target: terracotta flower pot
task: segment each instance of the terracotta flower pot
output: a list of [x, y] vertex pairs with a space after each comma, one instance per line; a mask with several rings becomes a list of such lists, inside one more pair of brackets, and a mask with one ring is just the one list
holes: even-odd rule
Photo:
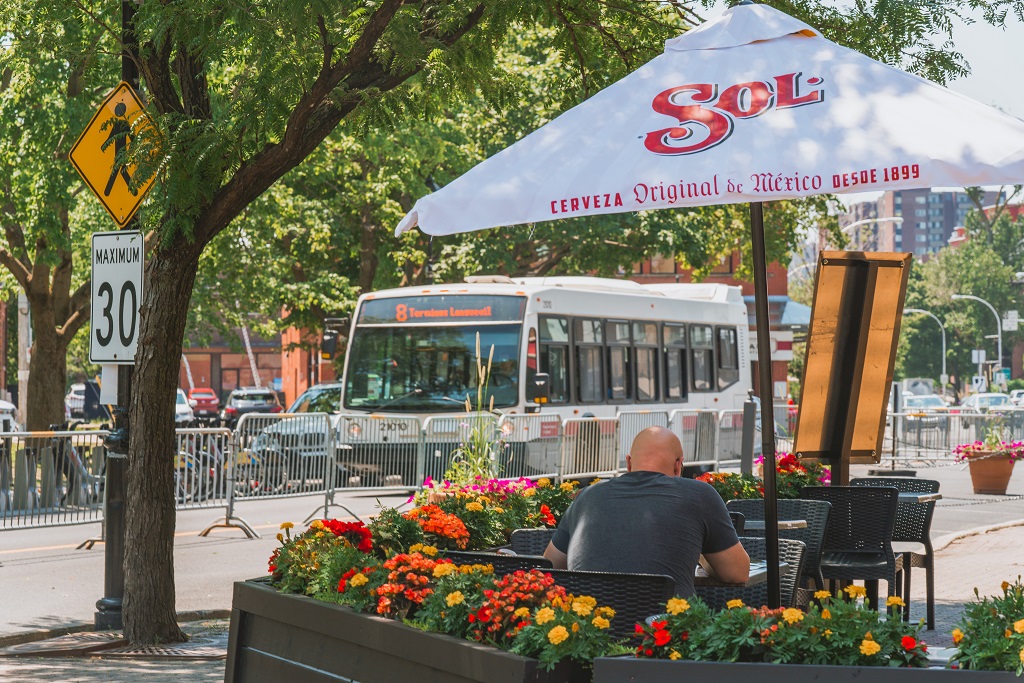
[[976, 451], [967, 461], [969, 466], [974, 494], [983, 494], [1005, 495], [1013, 471], [1014, 461], [1008, 457], [992, 456], [992, 451]]

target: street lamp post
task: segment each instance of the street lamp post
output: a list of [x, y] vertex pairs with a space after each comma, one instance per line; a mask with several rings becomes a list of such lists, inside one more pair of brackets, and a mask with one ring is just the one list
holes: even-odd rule
[[942, 386], [942, 394], [945, 395], [946, 384], [948, 383], [948, 377], [946, 363], [946, 337], [944, 325], [940, 319], [929, 311], [913, 308], [905, 308], [903, 313], [919, 314], [923, 314], [928, 316], [935, 320], [939, 326], [941, 331], [942, 347], [942, 357], [940, 381]]
[[985, 305], [993, 314], [996, 320], [997, 326], [997, 359], [996, 368], [1001, 370], [1003, 354], [1002, 356], [1001, 320], [995, 308], [988, 302], [976, 296], [970, 295], [952, 294], [951, 299], [956, 300], [967, 299], [977, 301]]
[[841, 232], [845, 232], [859, 226], [873, 223], [892, 222], [900, 225], [905, 220], [900, 216], [896, 216], [894, 217], [882, 217], [861, 219], [840, 228]]

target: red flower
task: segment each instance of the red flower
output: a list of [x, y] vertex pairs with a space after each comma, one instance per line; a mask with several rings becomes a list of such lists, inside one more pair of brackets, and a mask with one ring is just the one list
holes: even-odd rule
[[653, 635], [654, 635], [654, 642], [656, 646], [662, 646], [666, 645], [670, 642], [671, 638], [671, 634], [666, 630], [656, 630]]
[[666, 628], [668, 624], [668, 622], [664, 620], [652, 622], [652, 627], [656, 630], [662, 630]]
[[917, 646], [917, 642], [915, 638], [911, 636], [907, 635], [901, 639], [901, 644], [905, 650], [913, 650]]
[[635, 625], [635, 634], [640, 635], [644, 634], [644, 628], [638, 623], [636, 624]]
[[680, 637], [682, 641], [687, 641], [689, 636], [688, 631], [687, 631], [683, 631]]

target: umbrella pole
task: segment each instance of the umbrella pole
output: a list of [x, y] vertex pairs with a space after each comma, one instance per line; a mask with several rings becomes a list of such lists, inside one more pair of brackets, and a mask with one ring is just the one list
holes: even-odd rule
[[769, 311], [767, 285], [767, 265], [763, 217], [763, 203], [754, 201], [750, 206], [751, 229], [753, 250], [752, 259], [754, 283], [755, 315], [759, 380], [759, 395], [761, 404], [762, 465], [763, 486], [764, 496], [768, 607], [779, 608], [781, 600], [780, 591], [778, 532], [778, 518], [776, 494], [776, 480], [773, 390]]

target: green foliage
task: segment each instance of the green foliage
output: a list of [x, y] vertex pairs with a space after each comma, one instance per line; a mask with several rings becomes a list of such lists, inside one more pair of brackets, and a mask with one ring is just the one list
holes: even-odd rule
[[1019, 576], [1013, 584], [1004, 581], [1001, 586], [1001, 595], [982, 598], [975, 587], [975, 601], [967, 604], [958, 626], [953, 633], [953, 640], [958, 652], [952, 659], [965, 669], [1008, 671], [1024, 676], [1024, 587]]
[[408, 552], [411, 545], [424, 542], [422, 528], [415, 520], [405, 518], [396, 508], [386, 507], [381, 507], [380, 511], [373, 519], [368, 526], [372, 534], [373, 545], [378, 554], [386, 558], [401, 553]]

